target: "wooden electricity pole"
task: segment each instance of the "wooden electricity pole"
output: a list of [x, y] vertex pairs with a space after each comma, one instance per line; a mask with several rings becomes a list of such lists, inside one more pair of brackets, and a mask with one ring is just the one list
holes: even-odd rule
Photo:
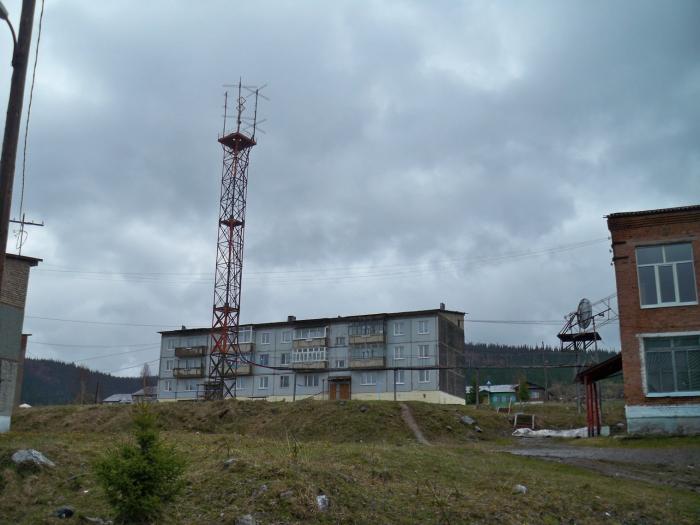
[[[6, 248], [8, 235], [16, 157], [22, 111], [26, 77], [31, 41], [36, 0], [23, 0], [18, 36], [15, 45], [12, 60], [13, 72], [11, 82], [0, 162], [0, 291], [2, 284], [2, 278], [4, 271]], [[2, 11], [2, 17], [12, 28], [3, 6]]]

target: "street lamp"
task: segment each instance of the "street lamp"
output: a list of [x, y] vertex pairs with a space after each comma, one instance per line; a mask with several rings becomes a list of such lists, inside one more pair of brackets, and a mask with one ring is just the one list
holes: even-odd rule
[[0, 0], [0, 19], [5, 20], [12, 34], [13, 42], [13, 66], [14, 64], [14, 54], [16, 50], [17, 45], [17, 41], [16, 34], [14, 28], [9, 19], [9, 13], [4, 5]]

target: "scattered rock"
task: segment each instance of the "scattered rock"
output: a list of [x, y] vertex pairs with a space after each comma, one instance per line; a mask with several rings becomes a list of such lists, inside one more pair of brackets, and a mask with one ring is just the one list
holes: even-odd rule
[[41, 467], [45, 466], [53, 468], [56, 464], [47, 458], [40, 452], [34, 449], [21, 449], [14, 453], [11, 458], [14, 463], [18, 465], [35, 465]]
[[527, 487], [521, 484], [518, 484], [514, 485], [512, 490], [513, 494], [526, 494], [527, 492]]
[[268, 491], [268, 487], [265, 483], [258, 488], [258, 489], [253, 492], [252, 497], [256, 498], [260, 496]]
[[72, 507], [67, 506], [63, 506], [58, 509], [54, 512], [54, 516], [59, 517], [57, 518], [64, 519], [69, 518], [73, 516], [75, 511]]
[[368, 411], [370, 409], [365, 405], [361, 405], [359, 409], [360, 411], [360, 412], [364, 413]]
[[474, 429], [477, 433], [482, 433], [482, 429], [478, 426], [475, 426]]
[[294, 491], [290, 490], [287, 490], [280, 493], [279, 496], [282, 499], [286, 499], [290, 498], [294, 496]]
[[93, 517], [81, 516], [81, 522], [86, 523], [98, 525], [112, 525], [113, 522], [110, 520], [104, 520], [101, 518], [97, 517]]
[[316, 497], [316, 500], [319, 511], [324, 512], [327, 510], [330, 505], [330, 502], [329, 497], [322, 493]]
[[226, 469], [227, 469], [233, 466], [237, 461], [237, 459], [235, 458], [229, 458], [223, 462], [223, 468]]
[[465, 415], [460, 418], [460, 422], [463, 424], [468, 425], [473, 425], [477, 422], [474, 419], [466, 415]]
[[449, 425], [447, 425], [446, 428], [447, 431], [451, 432], [453, 431], [453, 427]]
[[257, 521], [254, 516], [250, 514], [246, 514], [237, 518], [235, 522], [236, 525], [256, 525]]

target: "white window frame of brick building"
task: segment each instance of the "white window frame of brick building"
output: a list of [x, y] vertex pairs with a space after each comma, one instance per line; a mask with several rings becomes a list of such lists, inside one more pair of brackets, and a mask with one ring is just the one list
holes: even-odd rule
[[363, 372], [361, 376], [361, 385], [368, 386], [376, 385], [376, 376], [374, 372]]
[[318, 338], [325, 338], [327, 335], [327, 327], [316, 327], [314, 328], [303, 328], [295, 329], [294, 334], [294, 340], [310, 340]]
[[193, 382], [189, 381], [185, 383], [185, 391], [188, 392], [192, 392], [197, 390], [197, 387], [196, 382]]
[[689, 241], [677, 243], [637, 246], [635, 251], [637, 268], [637, 273], [641, 308], [649, 308], [691, 305], [698, 305], [692, 245]]
[[304, 386], [307, 387], [319, 387], [320, 383], [319, 376], [315, 374], [308, 374], [304, 376]]
[[345, 336], [337, 336], [335, 340], [335, 345], [338, 346], [345, 346], [346, 342], [346, 340]]
[[399, 336], [404, 335], [404, 321], [396, 321], [394, 322], [394, 326], [393, 335], [395, 336]]
[[428, 359], [432, 356], [430, 356], [430, 352], [429, 345], [427, 344], [420, 344], [422, 345], [418, 345], [418, 349], [419, 353], [418, 358], [421, 359]]
[[281, 335], [281, 342], [284, 343], [288, 343], [292, 342], [292, 335], [291, 331], [283, 331]]
[[[670, 333], [639, 334], [640, 346], [641, 368], [643, 387], [646, 397], [681, 397], [700, 396], [700, 332], [676, 332]], [[672, 389], [664, 388], [664, 379], [659, 378], [661, 383], [660, 387], [655, 387], [656, 381], [652, 382], [650, 376], [650, 367], [655, 365], [661, 357], [666, 357], [666, 381], [672, 383]], [[680, 381], [684, 379], [684, 375], [687, 379], [687, 389]], [[664, 374], [660, 370], [658, 374]], [[691, 375], [694, 370], [695, 374]]]
[[290, 375], [281, 375], [280, 378], [280, 388], [289, 388], [290, 384]]
[[406, 384], [405, 383], [405, 371], [403, 370], [398, 370], [397, 369], [396, 374], [395, 384], [400, 385]]
[[265, 332], [261, 333], [261, 344], [263, 345], [267, 345], [271, 344], [270, 341], [270, 332]]
[[269, 354], [267, 353], [262, 353], [258, 355], [258, 363], [259, 365], [268, 366], [269, 364]]
[[173, 370], [173, 366], [174, 360], [172, 359], [166, 359], [165, 362], [165, 370], [167, 371], [171, 371]]
[[234, 379], [233, 384], [235, 390], [241, 390], [245, 388], [245, 378], [243, 377], [236, 377], [236, 379]]
[[404, 346], [400, 345], [394, 347], [394, 360], [403, 360], [405, 359], [404, 350]]
[[340, 369], [344, 369], [346, 366], [345, 359], [336, 359], [335, 362], [335, 368]]
[[172, 392], [172, 380], [168, 380], [170, 379], [164, 381], [164, 383], [163, 390], [167, 392]]
[[421, 383], [429, 383], [430, 381], [430, 371], [431, 370], [428, 369], [424, 370], [419, 370], [419, 377], [418, 382]]
[[281, 354], [280, 355], [280, 364], [283, 365], [290, 364], [290, 354], [288, 353], [283, 353]]
[[267, 376], [260, 376], [258, 379], [258, 390], [265, 390], [269, 388], [269, 377]]

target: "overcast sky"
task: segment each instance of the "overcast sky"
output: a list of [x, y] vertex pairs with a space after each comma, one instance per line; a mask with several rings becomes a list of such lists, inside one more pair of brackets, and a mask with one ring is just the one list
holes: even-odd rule
[[[442, 302], [476, 320], [560, 320], [585, 296], [595, 301], [616, 291], [604, 216], [611, 212], [697, 204], [700, 192], [700, 2], [518, 2], [211, 2], [47, 0], [31, 119], [26, 174], [25, 213], [46, 226], [31, 229], [23, 253], [44, 259], [32, 272], [25, 322], [31, 356], [83, 361], [90, 368], [135, 375], [139, 364], [158, 357], [158, 329], [210, 325], [222, 151], [216, 140], [222, 128], [223, 83], [267, 84], [260, 114], [267, 120], [251, 154], [242, 305], [242, 321], [249, 322], [432, 308]], [[467, 341], [555, 345], [559, 325], [506, 325], [468, 323]], [[7, 28], [0, 29], [0, 108], [4, 117], [9, 89], [11, 41]], [[618, 347], [617, 327], [603, 331], [606, 346]], [[20, 0], [3, 0], [18, 26]], [[13, 214], [19, 214], [20, 161], [16, 178]], [[44, 319], [40, 317], [124, 324], [88, 324]]]

